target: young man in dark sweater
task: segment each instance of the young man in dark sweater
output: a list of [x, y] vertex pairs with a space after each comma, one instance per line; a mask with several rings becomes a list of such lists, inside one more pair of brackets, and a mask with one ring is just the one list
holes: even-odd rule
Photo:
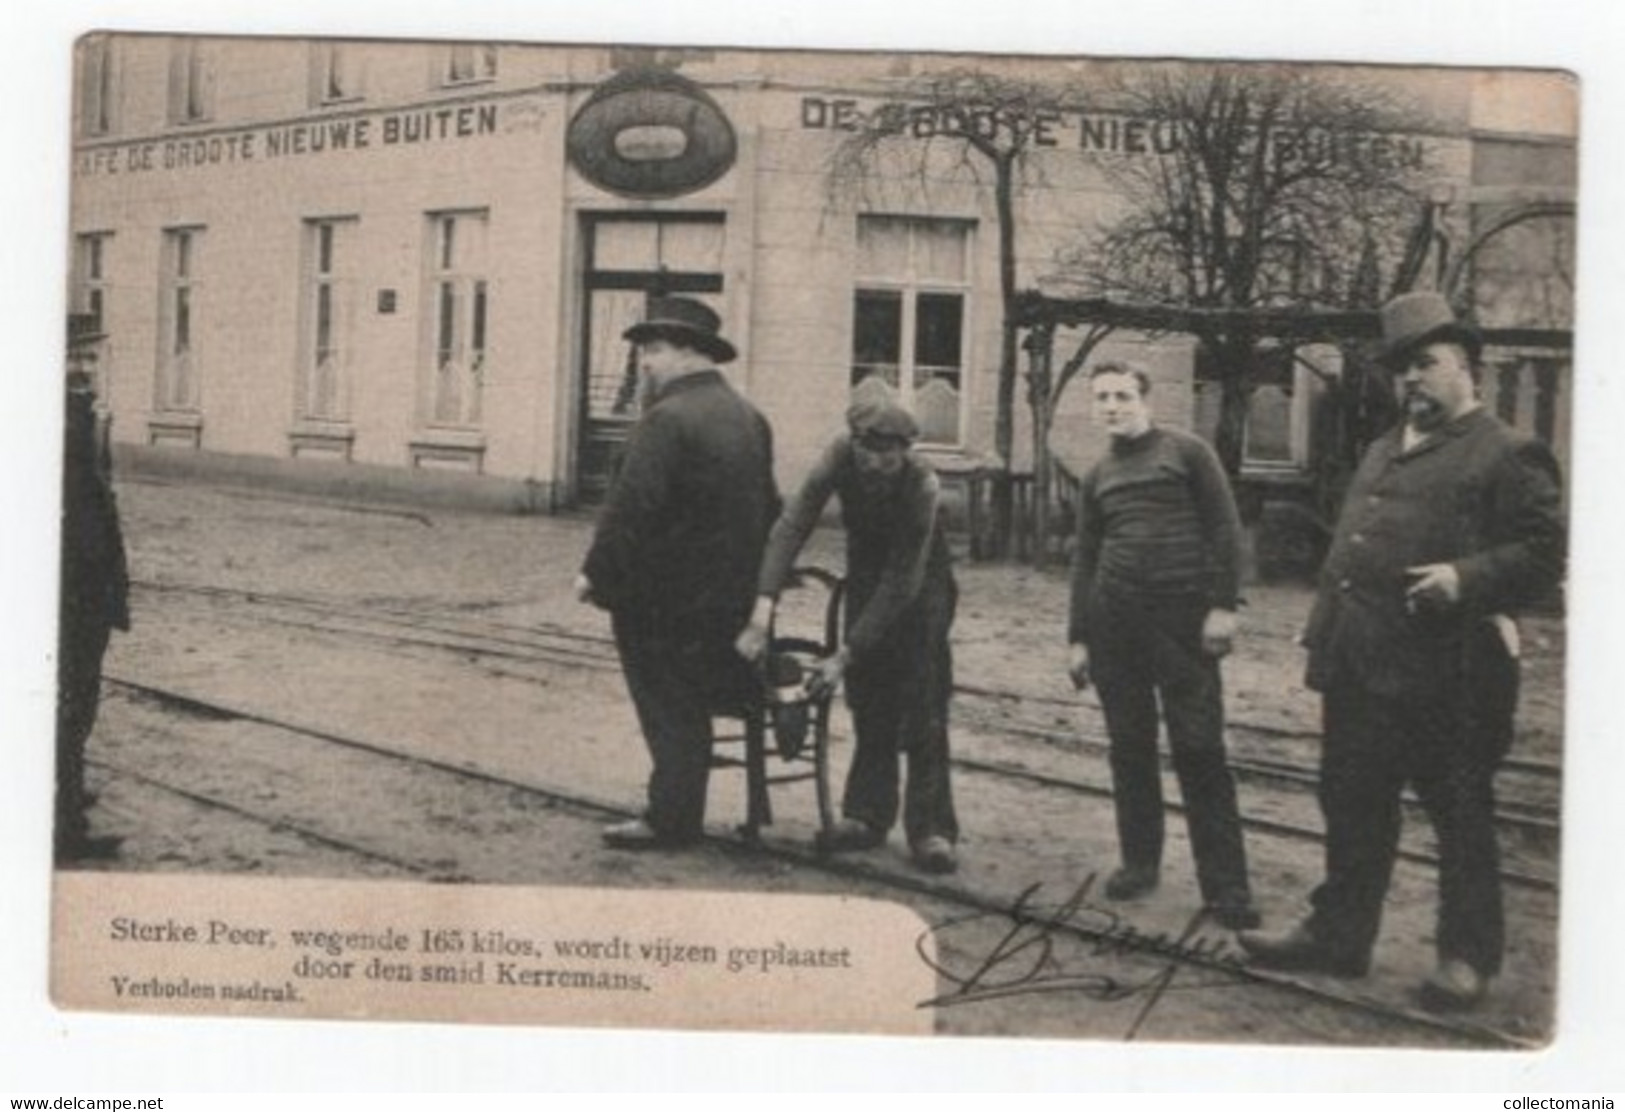
[[1082, 480], [1069, 623], [1070, 675], [1077, 689], [1096, 684], [1107, 722], [1122, 865], [1104, 886], [1109, 899], [1124, 900], [1147, 894], [1158, 884], [1164, 836], [1162, 791], [1157, 743], [1159, 696], [1175, 772], [1180, 782], [1203, 904], [1215, 921], [1230, 929], [1248, 929], [1259, 921], [1252, 904], [1234, 783], [1227, 765], [1219, 659], [1229, 652], [1235, 632], [1239, 581], [1239, 518], [1228, 484], [1213, 449], [1193, 435], [1152, 425], [1146, 372], [1128, 363], [1104, 362], [1089, 376], [1095, 413], [1110, 436], [1110, 449]]

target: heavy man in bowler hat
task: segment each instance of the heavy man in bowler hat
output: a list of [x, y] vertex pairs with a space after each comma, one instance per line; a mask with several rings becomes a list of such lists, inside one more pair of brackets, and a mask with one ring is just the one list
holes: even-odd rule
[[750, 617], [763, 545], [780, 506], [772, 468], [772, 438], [767, 420], [730, 386], [716, 366], [732, 361], [737, 351], [719, 332], [720, 320], [709, 307], [688, 297], [651, 297], [646, 319], [623, 333], [636, 346], [645, 406], [600, 514], [576, 587], [578, 597], [609, 611], [625, 678], [653, 762], [644, 817], [605, 829], [605, 842], [619, 848], [679, 846], [701, 836], [712, 751], [711, 712], [743, 697], [754, 677], [733, 649], [733, 639]]
[[1557, 463], [1545, 445], [1522, 438], [1482, 408], [1476, 392], [1482, 341], [1437, 292], [1398, 296], [1383, 308], [1380, 359], [1393, 373], [1404, 421], [1369, 448], [1346, 496], [1304, 639], [1309, 654], [1307, 683], [1323, 696], [1324, 737], [1319, 792], [1327, 829], [1325, 879], [1313, 895], [1309, 918], [1282, 934], [1243, 933], [1239, 940], [1258, 965], [1360, 977], [1367, 971], [1395, 858], [1403, 786], [1413, 785], [1436, 831], [1440, 861], [1436, 969], [1421, 985], [1421, 1003], [1436, 1011], [1478, 1005], [1502, 961], [1504, 929], [1492, 780], [1512, 741], [1519, 672], [1516, 609], [1552, 589], [1561, 575], [1565, 543]]

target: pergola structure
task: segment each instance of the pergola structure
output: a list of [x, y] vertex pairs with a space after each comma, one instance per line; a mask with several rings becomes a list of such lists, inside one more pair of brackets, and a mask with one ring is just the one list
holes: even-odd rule
[[[1016, 319], [1028, 360], [1027, 383], [1033, 418], [1033, 467], [1030, 498], [1018, 496], [1017, 501], [1029, 505], [1028, 520], [1015, 528], [1029, 530], [1035, 562], [1045, 562], [1054, 506], [1053, 471], [1048, 441], [1053, 416], [1065, 387], [1082, 371], [1099, 342], [1114, 331], [1205, 336], [1241, 333], [1290, 348], [1311, 344], [1331, 344], [1355, 355], [1354, 364], [1364, 365], [1358, 350], [1380, 335], [1379, 315], [1375, 309], [1328, 310], [1297, 307], [1236, 309], [1126, 303], [1106, 298], [1062, 298], [1031, 290], [1018, 295]], [[1565, 353], [1572, 349], [1571, 329], [1519, 327], [1482, 330], [1487, 348], [1533, 349]], [[1311, 467], [1309, 487], [1316, 488], [1313, 508], [1321, 518], [1335, 511], [1335, 494], [1328, 495], [1319, 480], [1326, 478], [1323, 465], [1332, 446], [1323, 445]], [[1057, 332], [1065, 327], [1082, 331], [1080, 345], [1057, 368], [1055, 347]], [[1537, 385], [1544, 398], [1544, 409], [1549, 412], [1555, 403], [1556, 381], [1550, 377]], [[1358, 406], [1360, 387], [1338, 391], [1339, 404]], [[1364, 447], [1363, 436], [1343, 445], [1351, 464]], [[1536, 430], [1550, 439], [1551, 428]], [[1028, 545], [1017, 543], [1018, 554]]]

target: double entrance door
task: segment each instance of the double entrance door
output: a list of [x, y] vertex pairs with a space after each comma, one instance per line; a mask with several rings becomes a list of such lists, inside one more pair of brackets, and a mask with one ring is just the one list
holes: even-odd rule
[[724, 221], [723, 214], [616, 213], [584, 215], [585, 267], [580, 375], [581, 409], [577, 423], [576, 468], [579, 500], [590, 503], [601, 500], [619, 463], [630, 430], [641, 412], [642, 396], [634, 347], [622, 338], [627, 329], [646, 318], [651, 298], [678, 294], [705, 302], [722, 313]]

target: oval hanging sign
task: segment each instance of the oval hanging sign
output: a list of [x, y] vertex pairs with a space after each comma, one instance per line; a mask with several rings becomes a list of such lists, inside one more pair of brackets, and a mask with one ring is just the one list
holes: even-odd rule
[[580, 173], [595, 185], [620, 195], [641, 199], [668, 198], [694, 192], [718, 180], [732, 167], [738, 150], [734, 130], [719, 106], [693, 82], [667, 70], [627, 70], [609, 79], [597, 89], [571, 120], [566, 139], [568, 157]]

